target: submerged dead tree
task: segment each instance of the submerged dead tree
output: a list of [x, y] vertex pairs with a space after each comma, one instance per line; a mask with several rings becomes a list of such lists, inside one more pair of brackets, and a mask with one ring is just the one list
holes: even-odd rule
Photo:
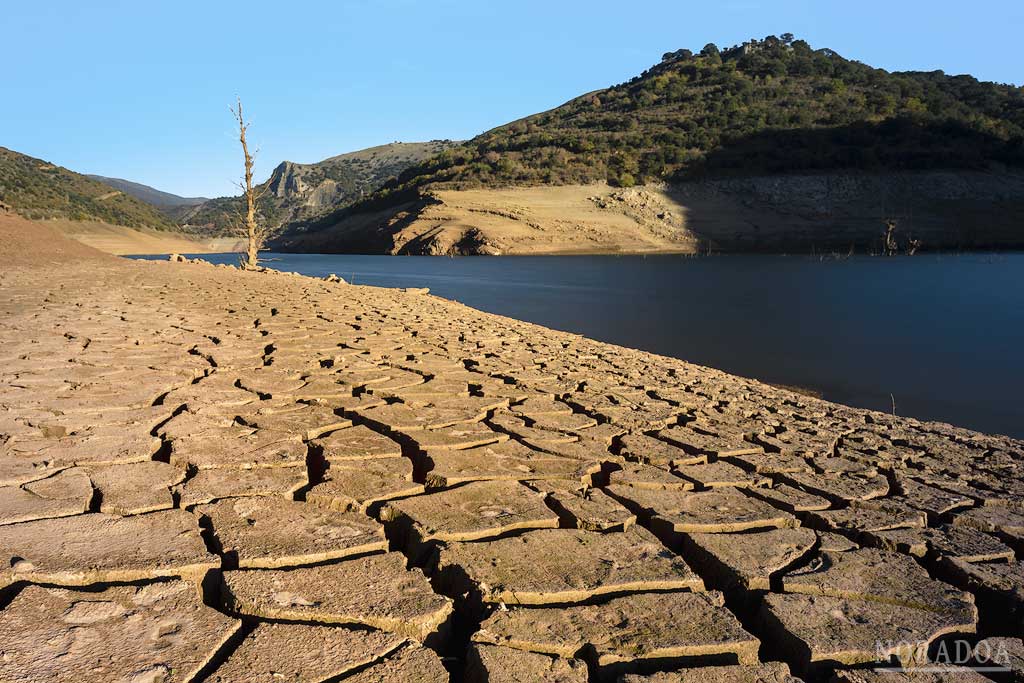
[[[900, 253], [899, 243], [896, 237], [898, 222], [896, 219], [887, 219], [885, 222], [886, 229], [884, 235], [883, 254], [887, 256], [893, 256]], [[907, 240], [906, 247], [904, 253], [909, 256], [915, 255], [922, 245], [922, 241], [911, 236]]]
[[242, 147], [244, 158], [244, 171], [243, 182], [239, 185], [242, 191], [245, 202], [245, 212], [241, 217], [241, 223], [247, 238], [247, 250], [242, 262], [243, 267], [250, 270], [258, 268], [259, 260], [259, 251], [263, 248], [266, 238], [266, 230], [257, 224], [257, 204], [263, 192], [253, 187], [253, 174], [254, 156], [249, 150], [246, 135], [249, 124], [244, 118], [241, 100], [237, 98], [237, 106], [230, 109], [239, 125], [239, 139]]
[[887, 256], [892, 256], [896, 254], [898, 250], [898, 246], [895, 237], [895, 233], [898, 223], [895, 219], [889, 219], [885, 221], [886, 229], [884, 240], [884, 254]]

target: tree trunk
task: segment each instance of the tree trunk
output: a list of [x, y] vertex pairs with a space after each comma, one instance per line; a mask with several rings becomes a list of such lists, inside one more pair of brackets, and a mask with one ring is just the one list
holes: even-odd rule
[[237, 104], [237, 108], [232, 110], [239, 124], [240, 134], [240, 142], [243, 150], [244, 160], [244, 182], [242, 188], [246, 204], [246, 212], [243, 218], [243, 225], [245, 229], [247, 240], [246, 256], [243, 265], [245, 269], [257, 269], [259, 262], [259, 251], [263, 245], [264, 236], [256, 220], [257, 203], [259, 195], [252, 183], [254, 159], [248, 148], [246, 136], [248, 125], [244, 120], [242, 104], [239, 97]]

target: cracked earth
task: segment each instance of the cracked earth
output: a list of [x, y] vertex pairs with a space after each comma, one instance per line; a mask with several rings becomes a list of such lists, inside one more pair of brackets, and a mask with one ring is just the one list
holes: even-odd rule
[[[1024, 444], [1012, 439], [830, 404], [702, 367], [482, 313], [419, 291], [386, 290], [206, 265], [102, 261], [5, 269], [0, 283], [0, 681], [75, 683], [485, 681], [677, 683], [682, 682], [988, 680], [970, 670], [912, 673], [951, 640], [1013, 653], [1016, 681], [1024, 675]], [[883, 662], [908, 667], [906, 674], [878, 673], [864, 666]]]

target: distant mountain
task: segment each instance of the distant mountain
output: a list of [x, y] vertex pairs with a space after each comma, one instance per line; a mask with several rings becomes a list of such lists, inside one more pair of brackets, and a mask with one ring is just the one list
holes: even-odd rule
[[175, 230], [177, 225], [155, 208], [120, 189], [45, 161], [0, 147], [0, 204], [29, 219], [44, 219], [59, 218], [77, 221], [97, 220], [111, 224], [135, 228], [151, 228], [161, 230]]
[[[440, 245], [426, 234], [436, 234], [451, 202], [462, 200], [442, 192], [606, 183], [614, 188], [667, 183], [679, 187], [716, 180], [808, 174], [895, 174], [949, 171], [997, 174], [1024, 170], [1024, 88], [978, 81], [969, 75], [949, 76], [941, 72], [887, 72], [812, 46], [788, 34], [752, 41], [723, 50], [710, 43], [697, 53], [684, 49], [663, 55], [662, 61], [626, 83], [581, 95], [554, 109], [500, 126], [412, 167], [360, 202], [324, 215], [289, 232], [322, 250], [385, 249], [477, 249], [489, 236], [479, 234], [486, 206], [457, 218], [460, 232]], [[841, 198], [864, 215], [863, 229], [874, 231], [896, 202], [868, 194], [861, 198]], [[831, 244], [829, 197], [820, 197], [817, 214], [823, 221], [817, 244]], [[860, 227], [840, 236], [843, 244], [865, 243]], [[780, 189], [772, 205], [785, 206], [790, 199]], [[757, 225], [747, 225], [751, 238], [746, 244], [758, 244]], [[811, 195], [795, 198], [798, 204], [812, 203]], [[790, 183], [784, 187], [811, 187], [813, 183]], [[986, 238], [983, 225], [975, 244]], [[750, 201], [738, 195], [728, 201]], [[866, 181], [857, 188], [875, 187]]]
[[[447, 140], [436, 140], [428, 142], [408, 143], [396, 142], [328, 158], [316, 163], [304, 164], [284, 161], [275, 168], [268, 180], [258, 187], [264, 193], [260, 202], [261, 219], [274, 231], [285, 225], [309, 220], [323, 213], [344, 207], [373, 192], [405, 170], [458, 144]], [[242, 206], [242, 197], [220, 197], [178, 213], [177, 218], [189, 230], [206, 234], [221, 235], [232, 231]]]
[[86, 175], [88, 177], [108, 185], [142, 201], [166, 211], [182, 207], [189, 207], [198, 205], [210, 200], [203, 197], [186, 198], [170, 193], [158, 190], [146, 185], [127, 180], [96, 175]]

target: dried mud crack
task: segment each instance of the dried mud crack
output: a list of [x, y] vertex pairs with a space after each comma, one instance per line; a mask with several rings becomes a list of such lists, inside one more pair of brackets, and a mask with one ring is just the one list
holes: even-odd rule
[[[1024, 650], [1024, 444], [1007, 438], [847, 408], [708, 369], [487, 314], [428, 295], [196, 264], [96, 261], [6, 269], [0, 311], [0, 681], [153, 682], [624, 681], [628, 683], [918, 680], [920, 676], [873, 673], [874, 664], [922, 665], [951, 637], [980, 648]], [[927, 680], [976, 680], [956, 670]]]

